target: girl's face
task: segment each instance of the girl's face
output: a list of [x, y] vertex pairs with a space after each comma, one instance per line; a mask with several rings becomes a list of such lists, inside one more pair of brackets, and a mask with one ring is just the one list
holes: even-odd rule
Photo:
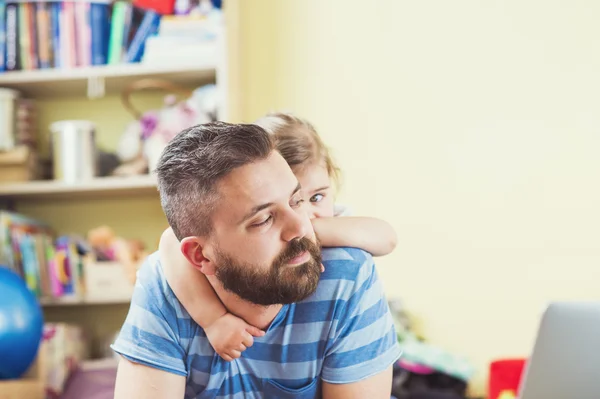
[[304, 200], [305, 208], [310, 218], [330, 217], [334, 216], [334, 202], [333, 189], [330, 177], [325, 166], [320, 164], [310, 164], [299, 168], [294, 168], [293, 170], [302, 188], [301, 193]]

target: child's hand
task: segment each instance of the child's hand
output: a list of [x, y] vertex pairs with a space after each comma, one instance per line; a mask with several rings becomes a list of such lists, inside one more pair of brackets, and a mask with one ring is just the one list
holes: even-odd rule
[[205, 331], [208, 339], [215, 351], [226, 361], [231, 361], [240, 357], [242, 352], [253, 345], [254, 340], [253, 336], [260, 337], [266, 335], [263, 331], [247, 323], [243, 320], [229, 313], [226, 313], [210, 325]]

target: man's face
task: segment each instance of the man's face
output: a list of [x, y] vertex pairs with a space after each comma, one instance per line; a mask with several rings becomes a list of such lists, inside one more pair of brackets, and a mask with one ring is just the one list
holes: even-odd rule
[[261, 305], [267, 305], [296, 302], [312, 294], [316, 288], [321, 270], [321, 255], [311, 223], [303, 205], [298, 181], [285, 161], [278, 152], [273, 152], [268, 158], [236, 169], [218, 183], [219, 199], [212, 217], [213, 231], [204, 246], [204, 252], [212, 262], [216, 276], [226, 289], [246, 300]]

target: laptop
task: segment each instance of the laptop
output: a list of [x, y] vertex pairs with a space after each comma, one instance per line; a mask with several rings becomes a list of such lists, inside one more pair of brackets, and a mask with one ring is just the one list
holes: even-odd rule
[[551, 303], [546, 310], [542, 318], [534, 348], [525, 369], [518, 399], [600, 399], [600, 301], [598, 302], [561, 302]]

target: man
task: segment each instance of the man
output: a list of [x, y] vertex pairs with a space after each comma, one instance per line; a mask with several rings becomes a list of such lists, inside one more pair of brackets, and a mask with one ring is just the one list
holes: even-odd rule
[[[151, 255], [140, 270], [129, 314], [113, 349], [121, 355], [114, 398], [262, 398], [389, 399], [391, 389], [392, 365], [400, 355], [392, 320], [370, 255], [357, 249], [328, 249], [321, 252], [310, 221], [302, 205], [299, 183], [265, 131], [258, 126], [212, 123], [189, 128], [178, 135], [166, 146], [157, 169], [162, 206], [186, 258], [205, 274], [210, 284], [229, 312], [266, 331], [265, 336], [255, 338], [254, 345], [246, 349], [239, 358], [227, 363], [214, 352], [201, 327], [194, 323], [173, 294], [165, 280], [157, 253]], [[321, 261], [326, 269], [321, 274]]]

